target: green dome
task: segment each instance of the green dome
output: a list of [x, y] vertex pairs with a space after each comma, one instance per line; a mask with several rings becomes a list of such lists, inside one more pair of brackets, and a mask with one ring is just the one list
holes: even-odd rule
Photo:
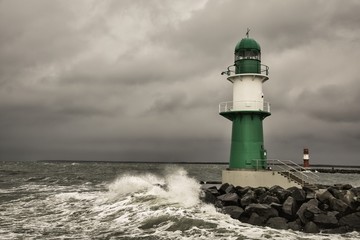
[[243, 38], [242, 40], [238, 42], [235, 48], [235, 52], [237, 52], [241, 50], [249, 49], [261, 51], [260, 45], [253, 39], [249, 38]]

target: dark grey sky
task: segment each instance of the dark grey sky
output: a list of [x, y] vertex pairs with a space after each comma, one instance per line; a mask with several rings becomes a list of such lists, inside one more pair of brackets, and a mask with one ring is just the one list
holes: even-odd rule
[[1, 0], [0, 8], [0, 160], [74, 159], [101, 160], [196, 161], [228, 161], [231, 135], [231, 122], [218, 115], [218, 103], [232, 99], [232, 85], [219, 73], [233, 63], [233, 50], [237, 42], [245, 36], [246, 27], [252, 28], [250, 35], [258, 41], [262, 48], [262, 62], [270, 67], [270, 80], [264, 84], [265, 99], [272, 103], [272, 115], [264, 121], [265, 143], [270, 158], [287, 159], [301, 162], [303, 148], [308, 146], [312, 163], [351, 164], [360, 165], [360, 86], [359, 82], [360, 30], [360, 1], [323, 0], [211, 1], [179, 1], [131, 0], [127, 1], [17, 0]]

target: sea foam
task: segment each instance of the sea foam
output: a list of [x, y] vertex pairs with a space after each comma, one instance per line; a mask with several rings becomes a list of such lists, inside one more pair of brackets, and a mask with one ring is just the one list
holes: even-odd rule
[[177, 169], [167, 170], [168, 173], [163, 177], [159, 177], [151, 174], [135, 175], [125, 175], [121, 176], [112, 183], [108, 185], [108, 194], [110, 199], [114, 200], [123, 196], [140, 192], [145, 195], [150, 195], [161, 199], [165, 199], [168, 203], [177, 203], [184, 207], [191, 207], [199, 203], [199, 195], [201, 190], [200, 185], [195, 179], [189, 177], [186, 171], [180, 168]]

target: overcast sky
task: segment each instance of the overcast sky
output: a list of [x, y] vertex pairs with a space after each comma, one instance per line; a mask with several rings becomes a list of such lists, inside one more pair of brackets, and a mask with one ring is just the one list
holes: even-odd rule
[[301, 163], [303, 147], [309, 148], [311, 163], [360, 165], [360, 27], [360, 1], [318, 0], [217, 1], [115, 0], [111, 1], [71, 0], [0, 0], [0, 160], [35, 160], [44, 159], [146, 161], [228, 161], [230, 152], [231, 122], [218, 115], [218, 103], [232, 100], [232, 84], [219, 74], [233, 63], [233, 53], [236, 43], [244, 37], [247, 27], [251, 28], [250, 35], [262, 46], [262, 63], [270, 67], [270, 80], [263, 85], [265, 99], [271, 103], [272, 115], [264, 120], [265, 145], [269, 158], [288, 159]]

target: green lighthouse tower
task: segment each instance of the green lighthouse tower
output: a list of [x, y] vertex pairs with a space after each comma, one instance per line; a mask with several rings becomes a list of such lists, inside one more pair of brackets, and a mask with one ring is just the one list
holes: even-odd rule
[[264, 97], [262, 89], [262, 84], [268, 80], [268, 66], [261, 64], [261, 49], [259, 44], [253, 39], [249, 37], [249, 29], [246, 37], [240, 40], [236, 45], [234, 55], [235, 55], [234, 64], [229, 67], [226, 72], [221, 73], [228, 75], [227, 79], [233, 84], [233, 101], [219, 103], [219, 114], [232, 121], [232, 135], [231, 142], [230, 161], [228, 171], [237, 170], [264, 170], [267, 166], [266, 162], [267, 154], [264, 146], [263, 127], [262, 121], [270, 114], [270, 104], [264, 101]]

